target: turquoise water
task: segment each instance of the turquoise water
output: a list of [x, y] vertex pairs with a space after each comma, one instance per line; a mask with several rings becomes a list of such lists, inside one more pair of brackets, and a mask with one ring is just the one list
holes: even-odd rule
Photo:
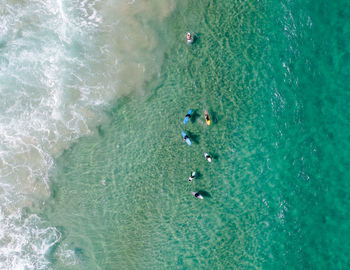
[[[1, 93], [5, 99], [0, 128], [6, 132], [1, 139], [2, 151], [9, 150], [12, 154], [3, 155], [1, 164], [7, 171], [2, 174], [2, 201], [8, 202], [8, 183], [20, 195], [1, 209], [1, 223], [6, 225], [1, 233], [1, 267], [9, 269], [327, 269], [345, 269], [349, 267], [350, 240], [348, 212], [350, 207], [349, 188], [349, 113], [346, 106], [350, 99], [347, 79], [350, 69], [349, 23], [350, 5], [344, 1], [329, 3], [314, 1], [153, 1], [68, 2], [58, 1], [52, 13], [60, 19], [47, 32], [54, 33], [46, 53], [16, 47], [20, 40], [25, 45], [32, 29], [20, 30], [25, 34], [9, 32], [1, 46], [0, 62], [6, 81]], [[21, 79], [15, 76], [18, 69], [9, 54], [11, 47], [24, 55], [38, 55], [44, 58], [52, 54], [52, 47], [61, 54], [47, 62], [30, 59], [26, 76]], [[185, 31], [193, 31], [198, 39], [189, 47], [185, 42]], [[183, 125], [183, 117], [190, 108], [195, 112], [189, 124]], [[188, 134], [193, 144], [190, 148], [181, 138], [181, 129]], [[206, 126], [203, 111], [208, 109], [213, 125]], [[197, 201], [190, 191], [201, 191], [205, 198]], [[204, 159], [203, 152], [209, 152], [215, 158], [210, 164]], [[192, 182], [187, 181], [193, 169], [200, 175]], [[15, 85], [20, 85], [17, 96], [8, 94]], [[44, 98], [36, 100], [32, 89], [36, 89]], [[30, 114], [33, 124], [23, 124]], [[19, 22], [7, 25], [17, 25], [25, 19], [18, 14]], [[14, 146], [14, 141], [23, 143], [23, 148]], [[9, 7], [14, 7], [16, 2], [8, 2]], [[14, 171], [10, 164], [19, 164]], [[14, 102], [23, 95], [28, 98]], [[21, 231], [24, 239], [16, 236]], [[41, 32], [43, 38], [51, 35]]]

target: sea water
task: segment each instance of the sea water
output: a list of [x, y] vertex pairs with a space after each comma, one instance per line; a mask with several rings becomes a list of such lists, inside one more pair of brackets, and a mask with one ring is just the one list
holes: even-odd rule
[[[0, 8], [1, 16], [0, 55], [1, 83], [0, 129], [1, 147], [0, 163], [1, 170], [1, 221], [0, 269], [43, 269], [51, 265], [46, 256], [49, 251], [62, 238], [62, 232], [53, 227], [48, 220], [37, 215], [35, 210], [43, 206], [51, 193], [48, 173], [55, 165], [54, 159], [79, 138], [93, 133], [94, 127], [104, 119], [104, 108], [118, 97], [133, 91], [143, 91], [140, 87], [145, 75], [144, 69], [156, 70], [157, 66], [151, 64], [156, 54], [149, 53], [154, 47], [155, 41], [151, 39], [152, 31], [132, 17], [142, 13], [160, 12], [163, 17], [171, 10], [168, 6], [142, 3], [138, 4], [125, 1], [112, 2], [100, 4], [99, 1], [58, 1], [3, 1]], [[121, 38], [128, 35], [128, 40]]]
[[[347, 216], [349, 208], [349, 114], [346, 108], [350, 98], [346, 81], [350, 70], [349, 24], [350, 6], [345, 0], [329, 3], [314, 1], [121, 1], [6, 1], [1, 5], [0, 52], [0, 143], [1, 188], [0, 193], [0, 269], [199, 269], [345, 269], [349, 267], [349, 222]], [[187, 30], [195, 34], [196, 42], [189, 46], [184, 40]], [[185, 127], [182, 120], [189, 108], [195, 110], [191, 120]], [[181, 138], [181, 130], [185, 130], [194, 144], [190, 147]], [[213, 125], [206, 126], [203, 110], [209, 111]], [[190, 191], [201, 191], [205, 199], [196, 201]], [[198, 176], [193, 182], [187, 182], [191, 171], [196, 171]], [[212, 155], [213, 163], [205, 161], [204, 151]]]

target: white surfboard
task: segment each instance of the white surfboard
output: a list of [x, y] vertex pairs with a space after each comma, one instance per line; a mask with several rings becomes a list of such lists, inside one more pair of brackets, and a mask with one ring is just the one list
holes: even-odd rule
[[189, 181], [191, 181], [195, 178], [196, 172], [191, 172], [191, 174], [189, 178]]
[[192, 44], [194, 40], [192, 35], [190, 35], [192, 34], [188, 32], [187, 34], [186, 32], [186, 36], [187, 44]]
[[192, 191], [191, 194], [196, 197], [196, 198], [203, 199], [203, 196], [199, 194], [197, 197], [196, 196], [197, 193]]
[[[210, 154], [204, 153], [204, 155], [208, 162], [212, 162], [212, 160], [210, 156], [208, 155]], [[207, 157], [208, 157], [208, 158], [207, 159]]]

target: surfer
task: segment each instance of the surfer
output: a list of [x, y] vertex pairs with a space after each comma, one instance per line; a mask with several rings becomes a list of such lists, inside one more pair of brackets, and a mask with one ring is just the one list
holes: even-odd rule
[[191, 174], [189, 178], [189, 182], [191, 182], [195, 177], [196, 172], [191, 172]]
[[193, 36], [192, 38], [191, 33], [187, 32], [186, 37], [187, 43], [190, 44], [193, 42]]
[[185, 142], [189, 145], [191, 145], [191, 142], [189, 138], [184, 131], [181, 131], [181, 134]]
[[212, 159], [210, 155], [206, 153], [204, 153], [204, 155], [207, 161], [210, 162], [212, 161]]
[[190, 109], [185, 116], [184, 120], [184, 124], [187, 124], [191, 117], [192, 109]]
[[211, 123], [208, 112], [206, 110], [205, 113], [205, 118], [207, 125], [210, 125]]
[[196, 198], [203, 199], [203, 196], [198, 192], [193, 192], [192, 190], [191, 194], [192, 192], [192, 195], [196, 197]]

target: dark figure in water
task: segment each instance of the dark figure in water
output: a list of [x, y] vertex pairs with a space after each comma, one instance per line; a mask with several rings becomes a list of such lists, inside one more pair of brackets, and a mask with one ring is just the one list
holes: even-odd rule
[[190, 183], [195, 177], [196, 172], [195, 174], [195, 172], [191, 172], [191, 174], [189, 178]]
[[188, 44], [191, 44], [194, 40], [191, 34], [191, 33], [188, 32], [186, 35], [186, 39]]
[[204, 153], [204, 155], [207, 161], [210, 162], [212, 161], [212, 159], [210, 155], [206, 153]]
[[203, 199], [203, 196], [198, 192], [193, 192], [192, 190], [191, 194], [192, 192], [192, 195], [199, 199]]

